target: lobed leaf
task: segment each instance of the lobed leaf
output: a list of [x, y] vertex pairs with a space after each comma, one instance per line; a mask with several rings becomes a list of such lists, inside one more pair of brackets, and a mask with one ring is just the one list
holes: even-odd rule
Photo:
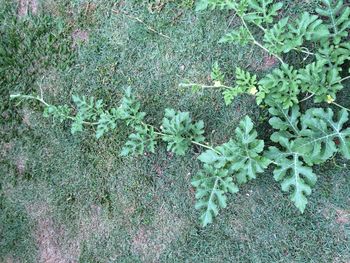
[[267, 156], [273, 160], [277, 167], [273, 170], [274, 178], [277, 182], [281, 182], [282, 191], [291, 192], [290, 198], [297, 208], [303, 213], [305, 209], [307, 202], [307, 196], [311, 194], [312, 188], [315, 184], [317, 179], [311, 168], [304, 165], [300, 158], [295, 141], [290, 141], [286, 138], [281, 138], [280, 142], [284, 149], [285, 150], [281, 150], [276, 147], [269, 147], [269, 152], [268, 150]]
[[273, 0], [248, 0], [249, 7], [252, 9], [248, 14], [244, 15], [244, 19], [249, 22], [253, 23], [257, 25], [267, 24], [271, 24], [272, 23], [274, 18], [278, 15], [278, 11], [282, 8], [283, 4], [282, 2], [278, 2], [276, 3], [275, 4]]
[[184, 112], [176, 111], [172, 109], [165, 109], [165, 115], [163, 119], [161, 128], [164, 135], [162, 138], [162, 140], [168, 143], [167, 149], [179, 155], [184, 155], [193, 141], [200, 143], [204, 141], [204, 125], [203, 121], [200, 121], [193, 123], [191, 118], [188, 112]]
[[143, 125], [139, 126], [135, 126], [135, 133], [130, 134], [128, 138], [129, 139], [125, 144], [120, 154], [120, 156], [136, 155], [140, 155], [147, 151], [154, 153], [156, 144], [156, 135], [153, 127], [148, 128], [147, 126]]
[[350, 28], [350, 7], [344, 7], [344, 3], [343, 0], [334, 1], [332, 0], [322, 0], [323, 8], [317, 8], [316, 11], [319, 15], [324, 17], [328, 19], [328, 25], [327, 23], [328, 28], [331, 32], [331, 36], [333, 39], [334, 44], [339, 44], [344, 37], [345, 39], [348, 35], [348, 31]]
[[244, 46], [250, 43], [253, 39], [249, 32], [245, 27], [241, 26], [240, 26], [238, 30], [234, 30], [229, 33], [228, 33], [219, 40], [219, 43], [231, 43], [238, 44], [242, 46]]
[[257, 86], [256, 75], [252, 75], [248, 72], [245, 71], [238, 67], [236, 69], [236, 83], [235, 87], [226, 89], [223, 92], [224, 99], [226, 105], [230, 105], [232, 102], [234, 98], [243, 93], [249, 93], [253, 95], [255, 95], [257, 91]]
[[259, 81], [259, 86], [260, 84], [258, 95], [264, 98], [264, 102], [270, 106], [274, 106], [275, 104], [280, 103], [284, 109], [286, 109], [298, 103], [298, 96], [300, 92], [299, 86], [298, 71], [293, 68], [293, 67], [283, 63], [280, 69], [274, 69], [273, 72], [267, 75]]
[[319, 108], [313, 108], [308, 110], [302, 118], [303, 131], [301, 135], [307, 137], [303, 146], [303, 147], [312, 145], [312, 149], [305, 159], [310, 164], [323, 162], [329, 158], [338, 151], [347, 159], [350, 159], [350, 128], [344, 128], [344, 124], [348, 121], [348, 112], [344, 109], [338, 112], [337, 120], [334, 120], [334, 112], [329, 108], [325, 109]]
[[97, 139], [101, 138], [104, 134], [110, 131], [115, 129], [117, 125], [117, 120], [120, 119], [120, 111], [117, 110], [119, 109], [113, 108], [109, 111], [106, 111], [101, 114], [99, 119], [98, 122], [96, 132], [96, 137]]
[[202, 170], [197, 173], [196, 177], [192, 180], [192, 184], [196, 189], [196, 203], [195, 208], [203, 211], [202, 215], [200, 216], [200, 220], [203, 227], [213, 222], [213, 218], [218, 215], [219, 209], [227, 207], [227, 199], [226, 194], [229, 193], [233, 194], [238, 192], [238, 188], [233, 182], [232, 178], [228, 175], [228, 171], [221, 169], [217, 169], [209, 165], [205, 164]]
[[322, 102], [326, 102], [330, 95], [334, 100], [336, 97], [336, 93], [343, 88], [342, 84], [340, 82], [341, 77], [340, 77], [338, 68], [332, 67], [327, 67], [326, 64], [328, 63], [324, 58], [312, 63], [307, 65], [304, 69], [300, 69], [298, 73], [298, 77], [303, 92], [308, 92], [314, 94], [314, 102], [317, 103]]
[[276, 24], [271, 28], [265, 31], [264, 40], [266, 47], [273, 52], [278, 54], [281, 53], [287, 53], [292, 50], [300, 48], [306, 40], [311, 41], [309, 40], [315, 41], [327, 39], [329, 32], [327, 28], [317, 16], [305, 12], [295, 20], [296, 21], [291, 22], [288, 17], [282, 19]]
[[253, 129], [253, 124], [250, 118], [246, 116], [235, 130], [235, 139], [232, 139], [228, 142], [214, 148], [214, 150], [208, 150], [201, 154], [198, 158], [201, 162], [212, 166], [215, 168], [228, 170], [229, 174], [234, 176], [239, 184], [246, 183], [248, 180], [255, 179], [257, 173], [262, 173], [264, 169], [269, 165], [269, 160], [262, 155], [264, 144], [263, 140], [257, 140], [257, 131]]

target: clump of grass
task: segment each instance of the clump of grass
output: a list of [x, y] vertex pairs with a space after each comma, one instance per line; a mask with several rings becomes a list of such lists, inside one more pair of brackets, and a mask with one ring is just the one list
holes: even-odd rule
[[3, 193], [4, 189], [0, 185], [0, 211], [1, 209], [0, 218], [1, 223], [0, 226], [0, 260], [3, 262], [7, 262], [12, 259], [13, 260], [18, 260], [30, 262], [34, 262], [36, 255], [36, 247], [35, 242], [32, 231], [33, 227], [33, 223], [28, 216], [24, 208], [14, 202], [9, 200]]
[[16, 6], [12, 1], [2, 0], [1, 3], [2, 9], [0, 13], [0, 50], [1, 54], [0, 65], [1, 78], [0, 76], [1, 96], [1, 113], [4, 109], [9, 107], [8, 100], [9, 94], [18, 91], [33, 91], [34, 82], [43, 77], [49, 68], [66, 69], [71, 65], [74, 60], [74, 52], [72, 52], [72, 41], [70, 35], [71, 30], [61, 18], [52, 16], [48, 13], [42, 13], [37, 15], [31, 14], [19, 17], [16, 12]]

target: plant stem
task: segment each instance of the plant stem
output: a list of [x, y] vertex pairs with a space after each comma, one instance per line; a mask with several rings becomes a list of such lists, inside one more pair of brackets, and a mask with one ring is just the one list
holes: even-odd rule
[[[216, 150], [212, 147], [205, 144], [200, 143], [195, 141], [191, 141], [191, 143], [202, 147], [208, 149], [209, 149], [217, 153], [217, 154], [221, 154], [220, 152]], [[166, 134], [159, 132], [153, 132], [156, 134], [160, 136], [166, 136]], [[146, 124], [145, 125], [153, 127], [154, 129], [156, 128], [152, 125]]]
[[299, 101], [300, 102], [306, 101], [307, 100], [311, 98], [315, 95], [313, 92], [312, 94]]
[[330, 103], [333, 104], [337, 106], [350, 112], [350, 109], [343, 106], [333, 101], [333, 102]]
[[343, 78], [338, 82], [342, 82], [348, 79], [350, 79], [350, 75], [348, 76]]
[[[51, 106], [53, 105], [48, 104], [42, 97], [29, 95], [15, 94], [11, 94], [10, 97], [10, 99], [22, 98], [23, 99], [35, 100], [38, 101], [43, 104], [47, 107]], [[83, 124], [88, 125], [94, 126], [99, 124], [97, 123], [99, 122], [89, 122], [83, 121]], [[72, 116], [67, 115], [63, 117], [66, 117], [67, 119], [74, 120], [74, 117]]]
[[46, 106], [51, 106], [43, 100], [44, 99], [38, 96], [34, 97], [36, 96], [29, 95], [15, 94], [11, 94], [10, 97], [10, 99], [23, 98], [23, 99], [36, 100], [40, 102]]
[[[10, 99], [21, 98], [25, 99], [34, 100], [38, 101], [48, 107], [53, 105], [48, 104], [42, 97], [29, 95], [16, 94], [12, 94], [11, 96], [10, 94]], [[220, 154], [220, 152], [219, 152], [212, 147], [195, 141], [191, 141], [191, 143], [213, 151], [217, 153], [218, 154]], [[98, 122], [88, 122], [84, 121], [83, 124], [93, 126], [98, 125]], [[156, 130], [158, 130], [156, 127], [150, 124], [144, 123], [146, 122], [141, 122], [141, 124], [146, 126], [151, 127]], [[159, 132], [155, 131], [154, 133], [157, 135], [162, 136], [166, 136], [166, 134]], [[74, 117], [68, 115], [64, 117], [68, 118], [66, 119], [74, 120]]]
[[196, 145], [200, 146], [204, 148], [209, 149], [215, 152], [216, 153], [221, 155], [221, 153], [213, 148], [213, 147], [194, 141], [192, 141], [190, 142]]
[[226, 89], [233, 88], [225, 85], [216, 85], [218, 86], [212, 85], [205, 85], [194, 83], [180, 83], [179, 86], [182, 87], [187, 87], [200, 86], [202, 88], [215, 88], [222, 89], [222, 88]]
[[243, 24], [243, 25], [247, 30], [249, 34], [252, 39], [254, 44], [258, 46], [270, 54], [274, 56], [283, 64], [285, 64], [283, 60], [276, 54], [272, 52], [265, 47], [256, 40], [251, 32], [248, 27], [243, 17], [241, 16], [239, 16]]

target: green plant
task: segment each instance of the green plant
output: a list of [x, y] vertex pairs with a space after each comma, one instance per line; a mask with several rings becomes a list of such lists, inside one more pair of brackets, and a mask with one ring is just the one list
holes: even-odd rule
[[197, 199], [196, 208], [203, 210], [203, 215], [200, 217], [203, 227], [212, 222], [213, 217], [217, 215], [219, 208], [226, 208], [226, 192], [233, 193], [239, 192], [237, 184], [242, 184], [246, 183], [250, 180], [255, 179], [257, 173], [261, 173], [266, 169], [270, 162], [270, 160], [262, 155], [264, 147], [264, 140], [257, 140], [257, 133], [253, 128], [253, 124], [250, 118], [246, 116], [235, 130], [235, 138], [228, 142], [202, 153], [198, 158], [204, 165], [204, 169], [198, 173], [196, 178], [191, 183], [197, 189], [196, 197]]
[[[204, 170], [198, 173], [199, 179], [194, 179], [193, 186], [197, 188], [199, 192], [196, 196], [202, 204], [207, 203], [206, 212], [201, 216], [202, 225], [206, 226], [218, 212], [217, 203], [221, 208], [225, 207], [225, 192], [235, 193], [239, 190], [235, 183], [242, 184], [256, 178], [256, 174], [263, 172], [270, 162], [262, 153], [264, 146], [264, 142], [257, 139], [257, 133], [254, 129], [251, 119], [247, 116], [240, 123], [235, 132], [235, 138], [220, 146], [214, 147], [210, 146], [205, 142], [203, 121], [192, 122], [189, 112], [182, 112], [171, 109], [165, 109], [165, 114], [160, 129], [144, 121], [146, 114], [140, 111], [141, 105], [128, 87], [118, 107], [107, 110], [104, 106], [103, 101], [92, 98], [80, 97], [73, 95], [73, 101], [76, 105], [73, 110], [66, 105], [55, 106], [47, 103], [42, 96], [25, 95], [17, 94], [11, 95], [11, 99], [24, 100], [36, 100], [44, 105], [43, 117], [51, 117], [60, 121], [71, 121], [71, 134], [84, 131], [84, 126], [96, 127], [95, 132], [97, 140], [120, 125], [130, 126], [133, 130], [121, 151], [120, 156], [138, 155], [148, 152], [155, 153], [155, 147], [160, 139], [165, 142], [168, 150], [178, 155], [183, 155], [188, 151], [191, 144], [195, 144], [208, 150], [197, 158], [204, 163]], [[212, 185], [212, 179], [216, 180]], [[197, 204], [198, 208], [203, 206]], [[210, 193], [208, 197], [206, 193]]]
[[[255, 96], [258, 104], [266, 104], [270, 109], [271, 118], [268, 123], [276, 130], [270, 137], [272, 145], [264, 152], [265, 141], [257, 139], [257, 133], [253, 128], [253, 122], [247, 115], [235, 130], [235, 137], [223, 144], [215, 147], [205, 142], [204, 133], [204, 123], [200, 121], [194, 122], [188, 112], [179, 112], [172, 109], [166, 109], [164, 118], [160, 127], [147, 123], [147, 118], [131, 89], [126, 90], [119, 107], [106, 109], [102, 101], [89, 98], [74, 96], [73, 101], [76, 105], [73, 109], [66, 105], [56, 106], [48, 104], [41, 96], [14, 94], [11, 98], [37, 100], [43, 104], [45, 116], [51, 116], [60, 121], [72, 121], [71, 133], [84, 131], [85, 126], [96, 127], [95, 134], [98, 139], [119, 127], [127, 127], [132, 131], [120, 153], [122, 156], [137, 155], [155, 151], [155, 146], [161, 141], [166, 142], [168, 150], [178, 155], [185, 155], [193, 143], [207, 150], [197, 157], [203, 163], [203, 167], [192, 181], [192, 185], [196, 188], [196, 206], [203, 213], [200, 217], [202, 226], [210, 224], [221, 208], [227, 207], [227, 193], [237, 193], [239, 186], [253, 179], [270, 165], [274, 165], [274, 179], [281, 183], [283, 191], [291, 192], [291, 199], [302, 213], [307, 203], [307, 196], [311, 194], [312, 188], [316, 181], [316, 175], [311, 166], [325, 162], [336, 153], [340, 153], [349, 160], [349, 130], [345, 124], [348, 120], [348, 114], [344, 108], [335, 119], [332, 109], [311, 108], [301, 114], [298, 104], [304, 100], [314, 97], [315, 102], [326, 102], [336, 104], [334, 100], [337, 91], [343, 88], [342, 82], [350, 77], [340, 78], [341, 66], [348, 59], [348, 44], [341, 42], [336, 45], [339, 34], [330, 34], [329, 26], [316, 15], [304, 14], [289, 24], [289, 18], [279, 22], [276, 27], [273, 23], [282, 5], [271, 1], [255, 1], [203, 0], [198, 2], [197, 10], [218, 8], [234, 10], [243, 23], [240, 29], [222, 38], [220, 42], [227, 43], [236, 42], [244, 45], [253, 44], [261, 48], [281, 62], [281, 66], [259, 80], [257, 76], [239, 68], [236, 69], [236, 84], [231, 86], [225, 85], [225, 76], [217, 63], [213, 65], [211, 76], [213, 85], [189, 84], [182, 85], [200, 88], [222, 88], [226, 104], [231, 104], [235, 97], [243, 93], [249, 93]], [[284, 54], [289, 52], [297, 52], [316, 59], [302, 69], [284, 62]], [[263, 43], [258, 42], [248, 26], [256, 26], [264, 32]], [[303, 45], [309, 42], [321, 47], [313, 53]], [[339, 38], [344, 39], [344, 33]], [[303, 92], [305, 97], [300, 99]], [[347, 12], [345, 7], [342, 12]]]
[[[337, 92], [343, 89], [343, 84], [350, 76], [341, 77], [344, 73], [342, 68], [345, 63], [350, 60], [350, 47], [346, 39], [350, 25], [350, 7], [344, 6], [343, 1], [322, 0], [320, 8], [316, 8], [316, 15], [305, 12], [295, 18], [285, 17], [276, 22], [279, 13], [282, 9], [283, 3], [270, 0], [243, 0], [239, 1], [201, 0], [197, 2], [197, 11], [219, 8], [234, 11], [241, 21], [241, 26], [222, 37], [218, 42], [239, 45], [256, 45], [275, 58], [280, 62], [280, 66], [258, 80], [256, 75], [244, 71], [239, 68], [236, 69], [236, 80], [234, 85], [223, 85], [226, 79], [221, 79], [219, 84], [209, 85], [204, 85], [196, 83], [185, 84], [181, 86], [189, 86], [194, 85], [198, 88], [216, 88], [223, 89], [223, 96], [226, 104], [230, 105], [236, 97], [243, 93], [247, 93], [255, 96], [257, 104], [263, 104], [270, 108], [269, 112], [271, 116], [269, 123], [276, 131], [271, 136], [271, 141], [279, 146], [270, 146], [266, 155], [275, 166], [274, 173], [275, 180], [281, 183], [282, 191], [291, 191], [291, 199], [299, 210], [303, 213], [307, 202], [307, 196], [316, 182], [316, 175], [312, 169], [313, 165], [323, 163], [337, 153], [342, 154], [346, 159], [350, 159], [349, 152], [349, 129], [344, 125], [348, 120], [348, 109], [335, 102]], [[298, 105], [302, 102], [313, 97], [314, 103], [326, 102], [342, 108], [335, 120], [331, 109], [311, 108], [301, 113]], [[297, 65], [288, 65], [283, 55], [291, 52], [297, 52], [305, 55], [304, 60], [308, 59], [312, 61], [303, 67]], [[260, 43], [252, 33], [251, 26], [261, 30], [262, 35]], [[200, 159], [205, 157], [209, 160], [215, 160], [215, 152], [210, 155], [201, 155]], [[306, 47], [311, 44], [315, 47], [315, 51]], [[218, 184], [211, 183], [203, 186], [211, 187]], [[217, 206], [210, 210], [216, 215]], [[227, 148], [236, 149], [234, 144]], [[212, 201], [207, 204], [213, 207]], [[211, 218], [203, 215], [207, 220]], [[201, 176], [206, 176], [204, 171]], [[218, 177], [223, 177], [223, 172]], [[225, 192], [224, 188], [220, 191]]]
[[273, 161], [276, 166], [274, 170], [274, 177], [277, 182], [281, 181], [282, 191], [290, 191], [293, 187], [291, 199], [299, 210], [303, 212], [307, 203], [306, 195], [311, 195], [311, 188], [316, 182], [316, 175], [312, 170], [311, 166], [325, 162], [337, 152], [341, 153], [345, 158], [350, 159], [350, 128], [343, 128], [344, 124], [348, 121], [348, 114], [346, 110], [341, 110], [335, 121], [333, 111], [329, 108], [325, 110], [321, 108], [312, 108], [301, 114], [297, 105], [295, 105], [289, 111], [280, 107], [270, 108], [270, 113], [274, 116], [269, 121], [270, 125], [278, 131], [274, 132], [271, 136], [272, 141], [279, 144], [279, 147], [271, 146], [267, 155]]

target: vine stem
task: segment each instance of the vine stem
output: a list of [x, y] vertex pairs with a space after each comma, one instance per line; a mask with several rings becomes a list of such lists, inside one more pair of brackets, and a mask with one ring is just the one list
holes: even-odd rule
[[[52, 106], [45, 101], [41, 95], [41, 97], [37, 96], [28, 95], [16, 94], [11, 94], [10, 97], [10, 99], [22, 98], [23, 99], [35, 100], [38, 101], [43, 104], [47, 107]], [[97, 123], [99, 122], [89, 122], [83, 121], [83, 124], [88, 125], [94, 126], [99, 124]], [[69, 115], [65, 116], [67, 119], [74, 120], [74, 117]]]
[[221, 153], [212, 147], [211, 146], [196, 142], [197, 141], [192, 141], [190, 142], [196, 145], [200, 146], [204, 148], [209, 149], [215, 152], [216, 153], [221, 155]]
[[247, 30], [249, 34], [252, 39], [254, 44], [258, 46], [270, 54], [274, 56], [283, 64], [285, 64], [283, 60], [276, 54], [272, 52], [265, 47], [255, 39], [255, 38], [251, 32], [244, 19], [242, 16], [239, 16], [243, 24], [243, 25]]
[[15, 94], [11, 94], [10, 97], [10, 99], [23, 98], [23, 99], [36, 100], [40, 102], [46, 106], [50, 106], [50, 104], [48, 104], [48, 103], [44, 101], [42, 97], [36, 96], [37, 97], [30, 95]]
[[300, 102], [306, 101], [307, 100], [311, 98], [315, 95], [313, 92], [312, 94], [299, 101]]
[[[48, 107], [53, 105], [48, 104], [42, 97], [29, 95], [16, 94], [12, 94], [11, 96], [10, 94], [10, 99], [22, 98], [23, 99], [35, 100], [38, 101]], [[221, 154], [217, 150], [212, 147], [208, 145], [197, 142], [192, 140], [191, 143], [213, 151], [217, 153], [217, 154]], [[95, 126], [96, 125], [98, 125], [98, 122], [85, 122], [84, 120], [83, 124]], [[150, 124], [144, 123], [146, 122], [141, 122], [141, 124], [146, 126], [151, 127], [156, 130], [158, 130], [158, 128]], [[160, 136], [165, 136], [168, 135], [157, 131], [154, 132], [154, 133]], [[64, 116], [67, 118], [71, 120], [74, 120], [74, 118], [75, 117], [67, 115], [69, 116]]]
[[[192, 140], [191, 143], [207, 149], [209, 149], [213, 151], [218, 154], [222, 154], [213, 147], [205, 144], [203, 144]], [[160, 132], [159, 132], [153, 132], [156, 134], [160, 136], [165, 136], [168, 135]], [[152, 125], [146, 124], [145, 123], [143, 124], [154, 128], [154, 129], [157, 128]]]
[[202, 88], [216, 88], [220, 89], [224, 88], [226, 89], [233, 88], [225, 85], [204, 85], [196, 83], [180, 83], [179, 86], [182, 87], [188, 88], [186, 87], [200, 86]]
[[350, 112], [350, 109], [343, 106], [333, 101], [333, 102], [330, 103], [333, 104], [337, 106]]
[[342, 82], [348, 79], [350, 79], [350, 75], [348, 76], [343, 78], [338, 82]]

